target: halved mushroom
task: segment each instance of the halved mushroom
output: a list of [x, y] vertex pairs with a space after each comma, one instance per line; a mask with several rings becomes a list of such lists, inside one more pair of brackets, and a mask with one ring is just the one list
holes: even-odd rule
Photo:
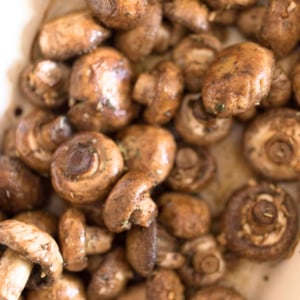
[[239, 293], [234, 290], [235, 289], [219, 286], [213, 286], [202, 289], [192, 296], [191, 300], [245, 300]]
[[280, 187], [273, 184], [265, 183], [256, 184], [245, 186], [236, 191], [231, 197], [228, 202], [224, 214], [224, 232], [228, 248], [241, 257], [259, 261], [263, 261], [278, 260], [287, 257], [292, 251], [297, 239], [298, 231], [298, 211], [296, 205], [290, 195]]

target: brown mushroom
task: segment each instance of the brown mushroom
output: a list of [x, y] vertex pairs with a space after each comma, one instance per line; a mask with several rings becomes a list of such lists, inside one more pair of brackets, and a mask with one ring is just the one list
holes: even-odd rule
[[231, 197], [228, 202], [224, 214], [224, 224], [223, 228], [228, 248], [241, 257], [259, 261], [279, 260], [289, 255], [297, 239], [298, 231], [298, 211], [296, 205], [290, 195], [280, 187], [273, 184], [265, 183], [255, 184], [249, 186], [245, 186], [236, 191]]
[[4, 156], [0, 156], [0, 209], [7, 213], [10, 213], [14, 214], [23, 211], [37, 208], [44, 204], [45, 200], [45, 195], [42, 179], [33, 173], [17, 159]]
[[39, 44], [42, 54], [47, 58], [55, 60], [65, 60], [91, 51], [97, 47], [101, 43], [109, 37], [110, 33], [109, 31], [93, 20], [92, 15], [87, 11], [81, 11], [77, 12], [73, 12], [56, 18], [47, 22], [42, 26], [39, 37]]
[[135, 284], [131, 286], [128, 287], [125, 292], [120, 295], [116, 300], [147, 300], [146, 297], [146, 285], [143, 283], [138, 283], [140, 284]]
[[75, 135], [57, 149], [53, 156], [51, 167], [51, 179], [53, 187], [60, 197], [68, 201], [80, 204], [93, 202], [106, 196], [113, 185], [121, 175], [123, 170], [123, 161], [122, 156], [116, 144], [109, 138], [100, 133], [94, 132], [83, 132]]
[[209, 13], [208, 9], [205, 5], [200, 2], [196, 0], [176, 0], [172, 1], [168, 0], [169, 1], [164, 1], [163, 6], [164, 15], [174, 23], [178, 23], [186, 27], [193, 32], [200, 32], [205, 31], [209, 29], [209, 25], [208, 18]]
[[123, 176], [112, 189], [104, 204], [103, 216], [106, 227], [111, 231], [117, 233], [130, 229], [133, 224], [145, 227], [149, 227], [157, 215], [157, 207], [150, 195], [150, 191], [155, 184], [155, 178], [148, 173], [137, 171], [130, 171]]
[[207, 149], [201, 148], [197, 148], [183, 144], [184, 145], [179, 146], [176, 154], [174, 166], [171, 172], [166, 180], [167, 184], [175, 191], [190, 192], [198, 192], [208, 184], [213, 178], [215, 174], [216, 170], [216, 163], [214, 158], [212, 154]]
[[274, 57], [271, 51], [256, 44], [251, 42], [243, 42], [229, 47], [219, 52], [216, 59], [209, 67], [204, 78], [202, 89], [202, 94], [204, 106], [208, 112], [221, 117], [227, 117], [245, 112], [260, 104], [260, 103], [268, 94], [270, 90], [274, 65]]
[[164, 54], [169, 48], [171, 46], [171, 42], [176, 38], [174, 35], [178, 34], [175, 29], [174, 26], [169, 25], [167, 22], [161, 22], [158, 29], [155, 39], [155, 43], [153, 48], [153, 52], [158, 53]]
[[258, 1], [256, 0], [204, 0], [204, 2], [214, 9], [222, 9], [227, 10], [225, 9], [240, 8], [244, 8], [248, 6], [250, 6], [256, 3]]
[[118, 144], [125, 160], [125, 164], [129, 171], [133, 171], [135, 170], [150, 173], [156, 177], [156, 183], [162, 182], [168, 175], [172, 168], [176, 150], [176, 143], [171, 133], [167, 130], [163, 128], [145, 125], [131, 125], [119, 133], [118, 138]]
[[174, 124], [177, 131], [180, 135], [186, 142], [194, 145], [198, 145], [203, 146], [213, 144], [221, 140], [227, 136], [230, 132], [233, 124], [232, 118], [217, 118], [209, 114], [204, 110], [200, 94], [189, 94], [184, 97], [181, 106], [176, 115]]
[[187, 263], [179, 269], [179, 275], [182, 281], [188, 286], [198, 287], [203, 286], [210, 285], [220, 280], [224, 276], [225, 272], [225, 262], [215, 240], [213, 236], [207, 235], [189, 241], [184, 244], [181, 249], [181, 253], [187, 257]]
[[215, 58], [217, 53], [221, 48], [221, 43], [218, 38], [211, 34], [205, 33], [199, 34], [192, 34], [185, 38], [176, 45], [173, 52], [173, 58], [176, 64], [182, 69], [187, 89], [192, 92], [198, 92], [201, 88], [203, 82], [203, 78], [208, 68]]
[[18, 152], [16, 148], [16, 127], [14, 126], [5, 130], [3, 133], [1, 149], [1, 153], [4, 155], [17, 158], [19, 156]]
[[110, 250], [112, 243], [113, 236], [106, 229], [95, 226], [87, 226], [85, 220], [84, 214], [75, 208], [71, 208], [62, 214], [59, 221], [59, 239], [65, 268], [70, 271], [80, 271], [86, 268], [87, 264], [87, 255], [101, 254]]
[[273, 180], [295, 180], [299, 178], [300, 170], [300, 165], [298, 159], [300, 152], [299, 142], [300, 126], [300, 120], [298, 111], [286, 108], [281, 108], [279, 109], [272, 109], [256, 117], [246, 130], [244, 136], [244, 153], [250, 164], [257, 172], [264, 176]]
[[208, 207], [205, 202], [196, 197], [187, 194], [171, 192], [169, 192], [161, 195], [158, 200], [158, 207], [160, 212], [158, 219], [174, 236], [185, 239], [190, 239], [198, 237], [208, 232], [210, 225], [211, 216]]
[[213, 286], [202, 289], [192, 296], [191, 300], [245, 300], [241, 295], [234, 290], [235, 289], [219, 286]]
[[144, 18], [148, 8], [148, 1], [146, 0], [90, 0], [86, 1], [92, 12], [99, 20], [103, 24], [108, 27], [120, 30], [127, 30], [136, 27]]
[[[25, 286], [30, 276], [36, 287], [49, 285], [56, 281], [61, 276], [63, 265], [63, 261], [56, 243], [54, 239], [48, 234], [42, 231], [35, 226], [24, 223], [16, 220], [11, 219], [0, 222], [0, 244], [8, 247], [2, 256], [0, 262], [1, 266], [0, 271], [0, 298], [4, 299], [17, 300]], [[39, 268], [34, 268], [35, 263]]]
[[153, 272], [147, 280], [146, 291], [146, 300], [164, 300], [168, 299], [177, 300], [184, 300], [184, 288], [177, 275], [174, 271], [170, 270], [162, 269], [162, 268]]
[[29, 65], [24, 69], [19, 78], [19, 87], [25, 96], [33, 105], [42, 109], [56, 109], [67, 103], [70, 75], [70, 70], [67, 65], [50, 60], [44, 59]]
[[300, 62], [297, 62], [297, 63], [294, 68], [292, 72], [292, 87], [294, 95], [294, 99], [295, 99], [298, 106], [300, 106]]
[[64, 274], [50, 286], [45, 288], [32, 291], [29, 291], [27, 294], [26, 300], [66, 300], [86, 300], [86, 298], [84, 286], [81, 280], [73, 275], [68, 274]]
[[[257, 115], [257, 111], [256, 107], [253, 107], [253, 108], [243, 113], [237, 115], [236, 117], [239, 121], [243, 122], [247, 122], [251, 120]], [[263, 103], [265, 100], [265, 99], [261, 102]]]
[[238, 15], [237, 10], [233, 9], [228, 9], [224, 10], [215, 10], [210, 12], [209, 14], [208, 21], [214, 24], [227, 26], [232, 25], [236, 22]]
[[127, 262], [126, 261], [124, 253], [120, 247], [107, 255], [98, 269], [93, 275], [88, 287], [88, 292], [87, 290], [89, 300], [100, 300], [113, 299], [119, 295], [124, 289], [126, 285], [128, 280], [132, 278], [133, 274]]
[[16, 131], [16, 147], [20, 157], [24, 163], [34, 170], [44, 175], [48, 175], [53, 153], [59, 145], [71, 137], [72, 131], [70, 124], [65, 116], [56, 116], [40, 110], [33, 110], [19, 122]]
[[147, 107], [144, 112], [143, 117], [146, 122], [150, 124], [163, 124], [169, 122], [171, 118], [175, 115], [177, 109], [180, 104], [181, 99], [184, 87], [183, 78], [180, 70], [172, 61], [164, 61], [156, 66], [156, 68], [150, 73], [144, 73], [140, 74], [136, 83], [135, 84], [132, 97], [138, 103], [146, 105]]
[[300, 13], [300, 5], [298, 1], [288, 0], [269, 0], [264, 17], [262, 23], [261, 31], [260, 36], [262, 41], [264, 45], [271, 48], [277, 56], [281, 57], [285, 56], [290, 53], [297, 44], [300, 38], [300, 27], [299, 23]]

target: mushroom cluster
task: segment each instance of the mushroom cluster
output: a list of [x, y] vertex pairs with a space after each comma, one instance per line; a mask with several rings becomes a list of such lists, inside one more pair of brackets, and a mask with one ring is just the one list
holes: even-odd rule
[[[17, 123], [5, 129], [0, 157], [0, 299], [13, 300], [27, 299], [56, 300], [244, 300], [244, 289], [228, 280], [242, 259], [257, 262], [278, 262], [292, 254], [297, 241], [299, 225], [299, 209], [289, 186], [300, 179], [300, 52], [295, 48], [300, 40], [300, 4], [294, 0], [270, 0], [266, 5], [258, 5], [256, 0], [86, 0], [84, 9], [57, 16], [44, 22], [37, 37], [39, 50], [36, 58], [19, 74], [19, 89], [32, 109], [23, 116], [20, 109]], [[222, 165], [216, 151], [230, 143], [236, 145], [237, 150], [224, 159], [230, 161], [233, 156], [240, 156], [251, 177], [229, 186], [220, 183], [233, 175], [235, 166]], [[234, 24], [247, 40], [233, 44], [228, 39], [228, 27]], [[219, 186], [223, 200], [215, 199]]]

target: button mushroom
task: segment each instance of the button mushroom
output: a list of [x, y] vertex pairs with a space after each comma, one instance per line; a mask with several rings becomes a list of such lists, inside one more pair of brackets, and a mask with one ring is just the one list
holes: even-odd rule
[[281, 259], [289, 255], [297, 239], [298, 229], [298, 214], [296, 205], [290, 195], [280, 187], [267, 183], [262, 183], [251, 186], [246, 186], [241, 188], [233, 194], [229, 200], [224, 213], [224, 232], [228, 248], [241, 257], [259, 261], [265, 261]]
[[51, 179], [53, 187], [58, 194], [64, 199], [71, 202], [80, 204], [93, 202], [106, 196], [113, 185], [121, 175], [123, 168], [123, 161], [122, 156], [116, 144], [109, 138], [97, 132], [86, 132], [75, 135], [57, 149], [54, 154], [51, 165]]
[[241, 300], [245, 300], [241, 295], [231, 288], [224, 287], [220, 286], [213, 286], [202, 289], [192, 296], [191, 300]]

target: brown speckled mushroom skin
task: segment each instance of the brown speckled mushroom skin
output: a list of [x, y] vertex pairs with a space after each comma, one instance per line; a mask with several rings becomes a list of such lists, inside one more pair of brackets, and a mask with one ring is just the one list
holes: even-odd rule
[[214, 9], [223, 9], [240, 8], [244, 8], [248, 6], [250, 6], [256, 3], [258, 1], [256, 0], [204, 0], [204, 2]]
[[230, 288], [219, 286], [212, 286], [200, 290], [191, 297], [191, 300], [246, 300], [241, 295], [234, 290]]
[[259, 105], [263, 98], [267, 96], [271, 87], [272, 75], [274, 67], [274, 56], [271, 51], [255, 43], [249, 42], [243, 42], [229, 47], [219, 52], [216, 59], [209, 67], [204, 78], [202, 90], [202, 96], [204, 105], [207, 111], [219, 117], [227, 117], [239, 114], [247, 111], [255, 106]]
[[228, 202], [224, 214], [223, 228], [228, 248], [239, 256], [250, 259], [260, 261], [272, 261], [282, 259], [290, 254], [296, 242], [298, 233], [298, 213], [296, 205], [290, 195], [281, 188], [269, 183], [262, 183], [251, 186], [245, 186], [233, 193]]
[[73, 12], [63, 16], [58, 17], [45, 23], [41, 29], [39, 37], [39, 44], [42, 54], [47, 58], [60, 61], [61, 60], [66, 60], [75, 56], [84, 54], [93, 50], [102, 42], [109, 37], [110, 33], [109, 31], [98, 23], [94, 21], [92, 15], [87, 11], [82, 11], [78, 12]]
[[122, 174], [123, 170], [123, 161], [122, 156], [116, 144], [111, 139], [100, 133], [94, 132], [83, 132], [75, 135], [70, 139], [59, 147], [54, 154], [51, 166], [51, 180], [54, 189], [61, 197], [70, 202], [80, 204], [93, 202], [106, 196], [110, 189]]

